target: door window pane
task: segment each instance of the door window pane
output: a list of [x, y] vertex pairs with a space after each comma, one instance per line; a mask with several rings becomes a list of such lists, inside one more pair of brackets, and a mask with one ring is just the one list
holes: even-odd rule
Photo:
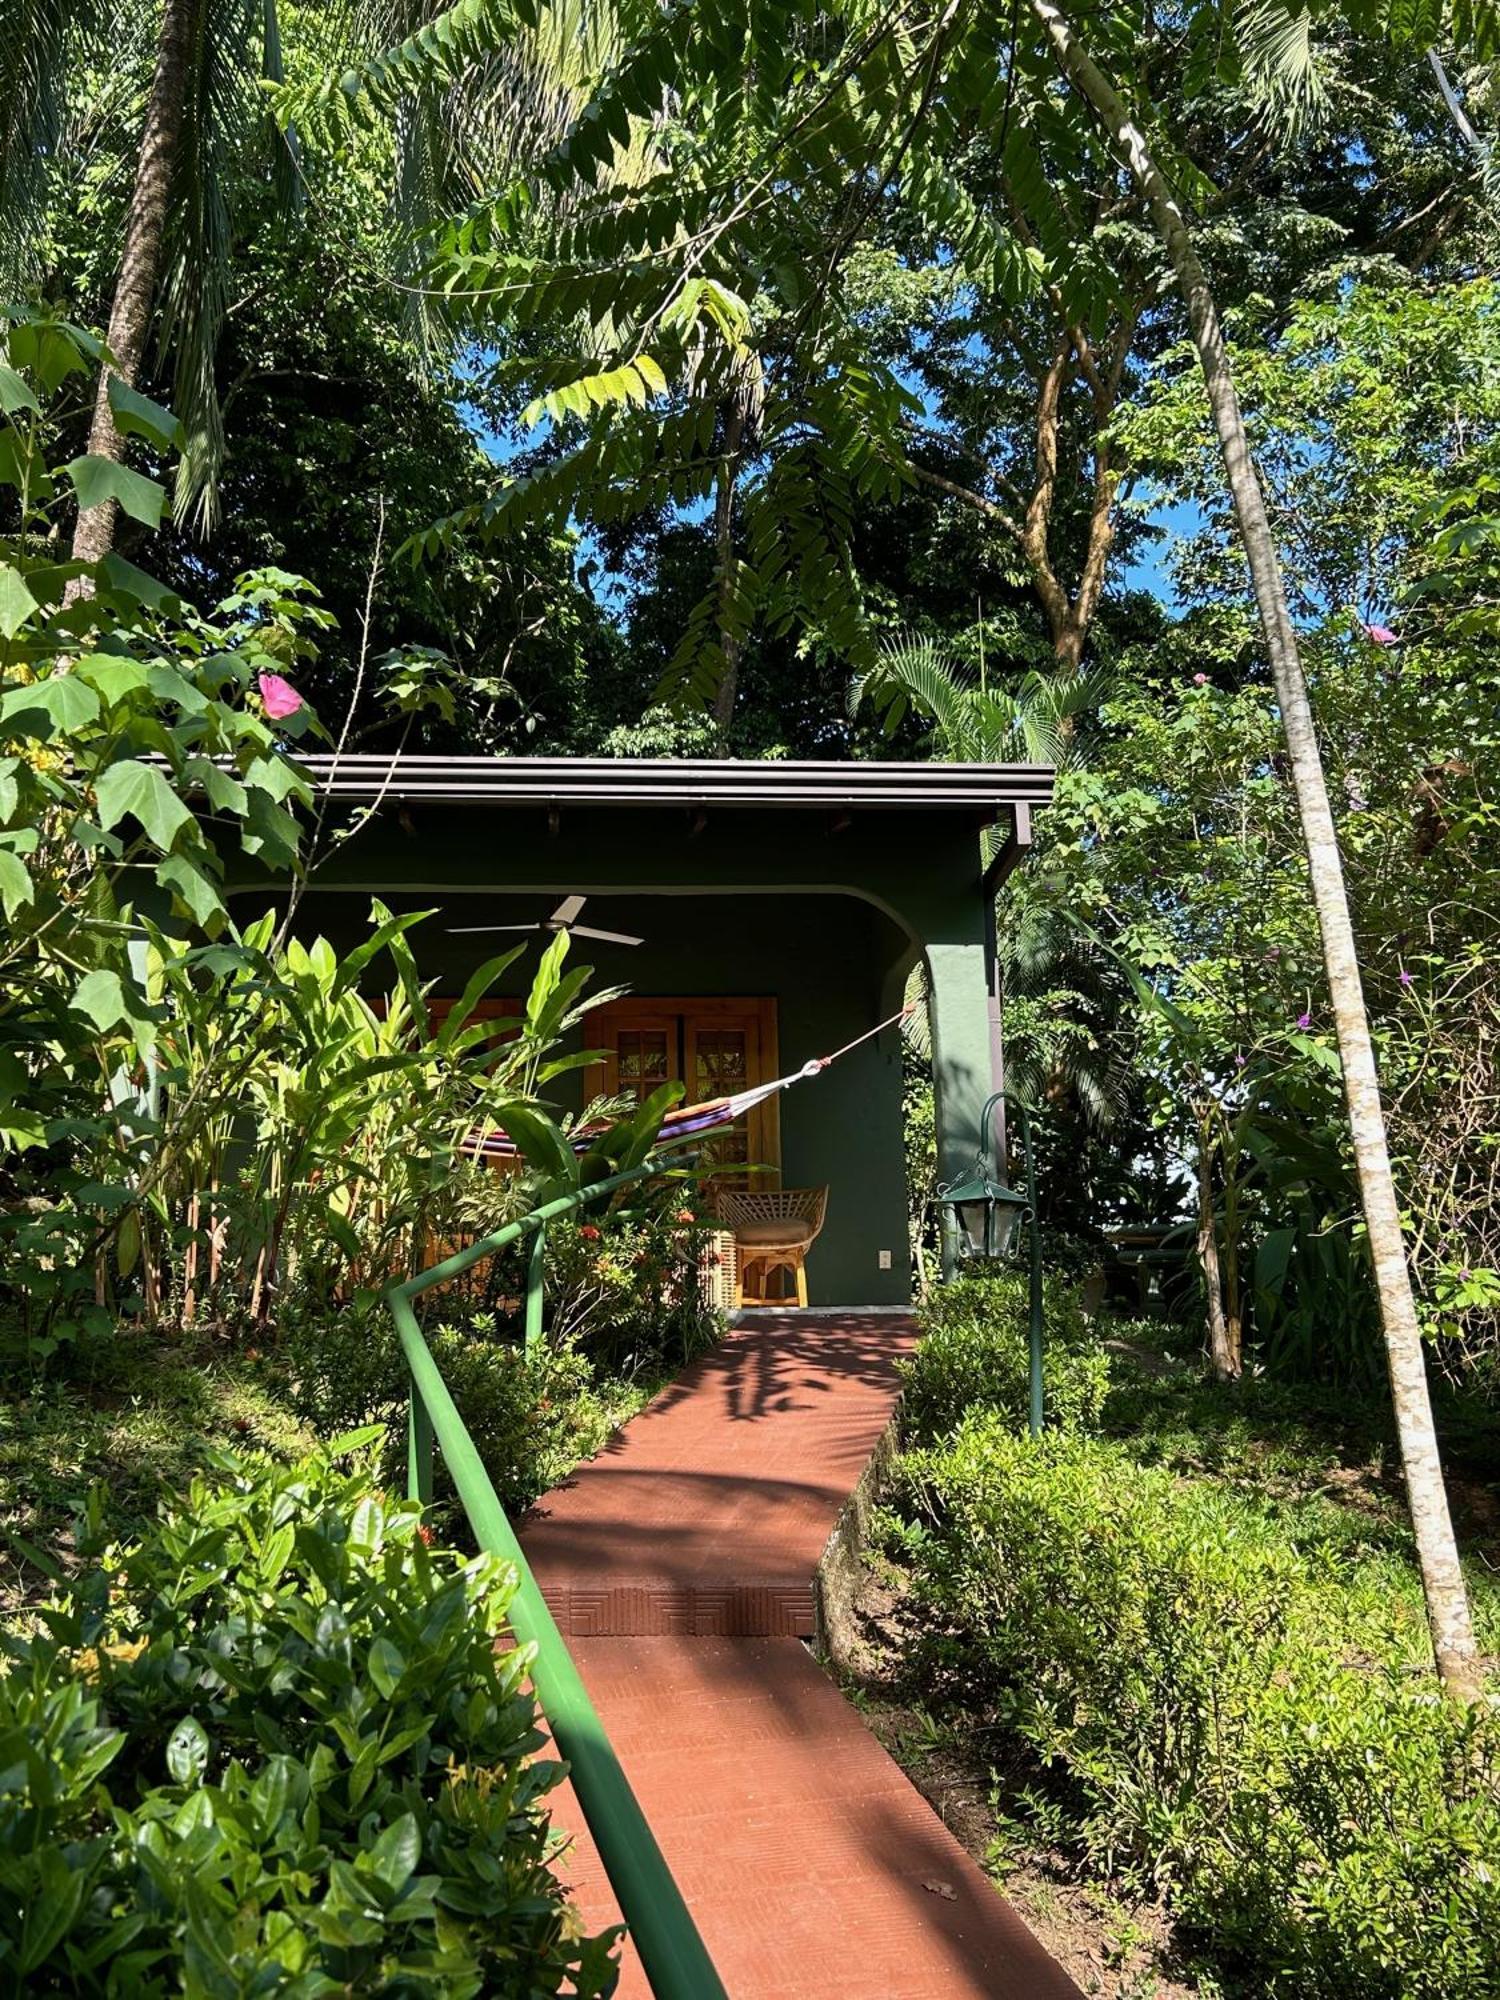
[[642, 1101], [663, 1083], [671, 1079], [673, 1072], [666, 1031], [648, 1030], [621, 1030], [618, 1037], [618, 1072], [620, 1092]]
[[[748, 1037], [744, 1029], [732, 1027], [699, 1027], [695, 1032], [693, 1094], [697, 1102], [732, 1095], [751, 1084]], [[714, 1130], [700, 1150], [700, 1159], [721, 1166], [743, 1166], [749, 1162], [749, 1138], [744, 1118], [729, 1127]], [[740, 1177], [730, 1176], [721, 1185], [744, 1185]]]

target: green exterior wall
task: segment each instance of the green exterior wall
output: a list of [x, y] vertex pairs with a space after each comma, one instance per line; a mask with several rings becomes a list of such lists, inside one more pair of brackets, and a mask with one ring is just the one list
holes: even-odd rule
[[[469, 970], [516, 939], [449, 936], [450, 925], [522, 922], [545, 915], [565, 893], [590, 895], [583, 921], [644, 937], [641, 948], [576, 943], [572, 962], [595, 965], [599, 984], [625, 984], [636, 997], [769, 996], [777, 1001], [780, 1070], [784, 1075], [856, 1037], [899, 1008], [908, 969], [923, 952], [930, 970], [940, 1178], [954, 1177], [972, 1161], [992, 1071], [986, 981], [986, 921], [977, 826], [952, 812], [861, 812], [839, 829], [826, 812], [720, 810], [694, 819], [679, 811], [576, 808], [550, 822], [542, 811], [391, 802], [377, 820], [325, 857], [300, 905], [296, 929], [346, 945], [364, 933], [371, 894], [397, 907], [438, 910], [413, 938], [423, 976], [456, 993]], [[782, 1096], [782, 1183], [830, 1186], [827, 1225], [807, 1264], [813, 1305], [900, 1305], [909, 1294], [899, 1030], [892, 1029]], [[285, 884], [240, 879], [239, 910], [250, 915]], [[880, 1269], [879, 1251], [891, 1251], [891, 1269]]]

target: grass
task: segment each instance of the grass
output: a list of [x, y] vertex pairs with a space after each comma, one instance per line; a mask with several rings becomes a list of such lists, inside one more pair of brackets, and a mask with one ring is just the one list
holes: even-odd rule
[[217, 1446], [256, 1447], [288, 1459], [310, 1450], [315, 1435], [296, 1415], [272, 1368], [249, 1350], [231, 1350], [221, 1341], [123, 1328], [82, 1342], [68, 1354], [66, 1373], [29, 1374], [19, 1356], [0, 1351], [7, 1382], [0, 1409], [0, 1608], [11, 1612], [48, 1585], [35, 1551], [66, 1573], [75, 1565], [79, 1524], [92, 1494], [100, 1522], [110, 1536], [131, 1537], [153, 1519], [165, 1490], [184, 1486]]

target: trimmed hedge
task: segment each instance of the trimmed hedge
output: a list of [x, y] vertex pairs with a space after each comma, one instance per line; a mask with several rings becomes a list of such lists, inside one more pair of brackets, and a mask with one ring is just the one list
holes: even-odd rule
[[[1029, 1409], [1029, 1278], [1004, 1271], [959, 1279], [935, 1290], [920, 1310], [921, 1342], [904, 1367], [903, 1424], [908, 1436], [928, 1440], [941, 1436], [973, 1408], [997, 1411], [1024, 1427]], [[1064, 1431], [1097, 1427], [1110, 1386], [1109, 1358], [1082, 1312], [1076, 1289], [1048, 1276], [1044, 1294], [1046, 1422]]]
[[135, 1548], [107, 1553], [29, 1637], [7, 1637], [0, 1689], [0, 1987], [97, 1995], [319, 1996], [356, 1991], [420, 1996], [606, 1994], [615, 1980], [609, 1937], [583, 1938], [548, 1863], [551, 1836], [544, 1803], [561, 1770], [536, 1754], [545, 1748], [519, 1650], [496, 1651], [515, 1580], [505, 1565], [427, 1548], [418, 1508], [376, 1492], [366, 1452], [343, 1471], [334, 1456], [377, 1441], [369, 1432], [291, 1468], [224, 1456]]
[[[1493, 1706], [1466, 1713], [1440, 1698], [1431, 1671], [1420, 1596], [1409, 1555], [1351, 1535], [1297, 1536], [1281, 1508], [1249, 1490], [1140, 1464], [1126, 1444], [1067, 1430], [1028, 1440], [1012, 1393], [999, 1410], [980, 1400], [953, 1428], [903, 1457], [904, 1542], [931, 1634], [923, 1670], [946, 1678], [965, 1705], [1012, 1732], [1063, 1781], [1064, 1814], [1085, 1860], [1129, 1887], [1160, 1890], [1225, 1972], [1242, 1975], [1259, 1994], [1368, 2000], [1440, 2000], [1500, 1992], [1500, 1720]], [[935, 1328], [940, 1356], [952, 1348], [951, 1307]], [[998, 1350], [1016, 1335], [991, 1328]]]

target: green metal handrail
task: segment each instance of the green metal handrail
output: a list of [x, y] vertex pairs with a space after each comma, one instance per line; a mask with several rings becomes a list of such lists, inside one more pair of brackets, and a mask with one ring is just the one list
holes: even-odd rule
[[460, 1275], [476, 1263], [530, 1234], [526, 1318], [528, 1347], [541, 1336], [542, 1245], [550, 1221], [684, 1160], [658, 1155], [636, 1167], [542, 1205], [524, 1217], [389, 1290], [386, 1295], [410, 1372], [408, 1491], [425, 1504], [431, 1501], [434, 1438], [440, 1449], [479, 1546], [514, 1565], [519, 1580], [508, 1618], [517, 1640], [536, 1648], [530, 1677], [558, 1749], [567, 1762], [578, 1799], [656, 2000], [728, 2000], [719, 1977], [529, 1566], [484, 1465], [422, 1334], [411, 1302], [430, 1288]]

